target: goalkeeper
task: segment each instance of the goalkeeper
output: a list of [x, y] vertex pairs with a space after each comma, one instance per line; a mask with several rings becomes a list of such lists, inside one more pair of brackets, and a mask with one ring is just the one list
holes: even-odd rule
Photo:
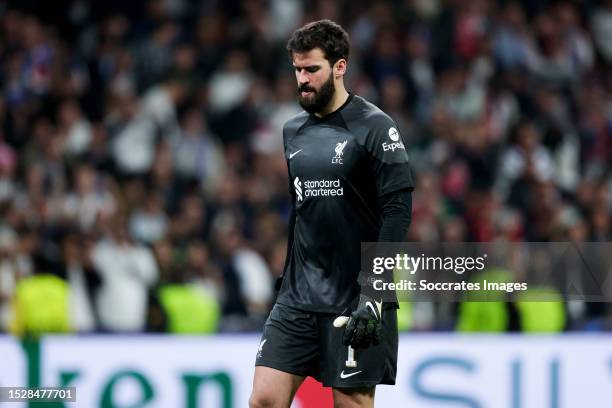
[[286, 262], [277, 300], [265, 325], [257, 353], [251, 407], [289, 407], [296, 391], [307, 376], [312, 376], [333, 389], [335, 407], [373, 407], [375, 385], [395, 383], [398, 345], [396, 303], [383, 303], [372, 294], [363, 292], [358, 282], [361, 242], [404, 241], [410, 222], [413, 183], [407, 154], [396, 125], [389, 116], [363, 98], [346, 91], [343, 80], [347, 67], [349, 48], [348, 34], [339, 26], [327, 19], [307, 24], [294, 32], [287, 45], [297, 82], [298, 100], [304, 111], [286, 123], [282, 132], [293, 204]]

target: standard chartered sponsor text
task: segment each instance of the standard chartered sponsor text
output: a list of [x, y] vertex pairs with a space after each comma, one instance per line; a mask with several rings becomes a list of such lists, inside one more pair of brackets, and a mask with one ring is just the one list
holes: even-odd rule
[[330, 180], [321, 179], [319, 180], [304, 180], [303, 184], [305, 189], [305, 197], [335, 196], [343, 196], [343, 188], [340, 179]]

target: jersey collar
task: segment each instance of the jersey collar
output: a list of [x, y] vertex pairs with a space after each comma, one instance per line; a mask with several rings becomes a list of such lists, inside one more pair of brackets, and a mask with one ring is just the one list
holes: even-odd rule
[[314, 114], [310, 114], [310, 116], [318, 121], [326, 121], [338, 114], [351, 102], [354, 96], [355, 95], [350, 92], [349, 91], [349, 95], [345, 102], [337, 109], [334, 111], [322, 117], [319, 117]]

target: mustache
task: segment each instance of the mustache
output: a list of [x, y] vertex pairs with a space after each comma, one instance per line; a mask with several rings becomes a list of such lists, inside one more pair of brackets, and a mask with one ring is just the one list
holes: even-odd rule
[[316, 92], [315, 89], [307, 85], [303, 85], [298, 87], [298, 92], [308, 92], [308, 91], [312, 92]]

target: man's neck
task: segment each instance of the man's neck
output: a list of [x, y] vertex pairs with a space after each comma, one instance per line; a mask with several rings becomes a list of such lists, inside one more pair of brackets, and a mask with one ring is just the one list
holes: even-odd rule
[[326, 116], [334, 112], [338, 109], [348, 100], [349, 94], [343, 86], [338, 86], [335, 93], [330, 102], [324, 110], [314, 114], [318, 117], [321, 118]]

